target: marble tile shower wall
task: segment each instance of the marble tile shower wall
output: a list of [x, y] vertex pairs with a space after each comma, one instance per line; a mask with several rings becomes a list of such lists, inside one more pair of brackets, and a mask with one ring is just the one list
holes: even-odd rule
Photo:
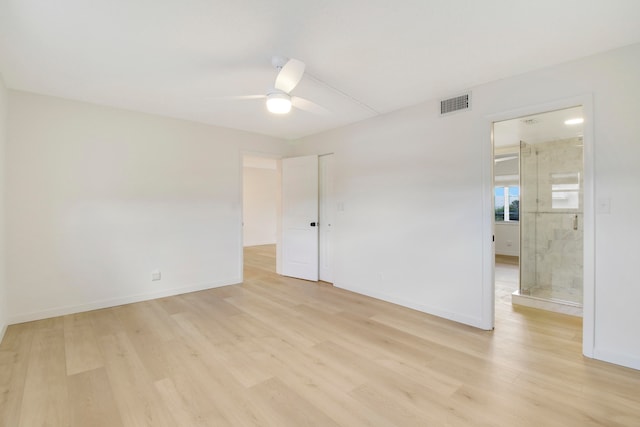
[[521, 195], [520, 223], [521, 229], [521, 294], [548, 299], [582, 303], [583, 261], [583, 150], [581, 137], [534, 144], [522, 144], [520, 177]]

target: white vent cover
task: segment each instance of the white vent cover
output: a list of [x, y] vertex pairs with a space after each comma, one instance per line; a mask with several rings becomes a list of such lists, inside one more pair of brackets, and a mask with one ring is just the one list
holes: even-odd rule
[[457, 111], [469, 109], [470, 105], [470, 93], [441, 101], [441, 115], [451, 113]]

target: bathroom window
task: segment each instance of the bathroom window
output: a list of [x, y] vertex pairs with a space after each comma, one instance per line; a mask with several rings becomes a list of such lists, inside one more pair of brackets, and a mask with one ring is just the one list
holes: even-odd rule
[[495, 222], [506, 222], [519, 221], [519, 199], [520, 193], [519, 186], [495, 186]]
[[573, 172], [571, 173], [557, 173], [551, 174], [551, 179], [552, 209], [579, 209], [580, 172]]

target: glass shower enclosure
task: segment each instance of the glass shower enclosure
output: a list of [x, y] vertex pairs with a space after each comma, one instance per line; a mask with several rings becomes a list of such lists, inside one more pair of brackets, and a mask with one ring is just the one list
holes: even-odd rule
[[520, 142], [520, 295], [578, 306], [582, 306], [583, 264], [583, 143], [580, 137], [533, 143]]

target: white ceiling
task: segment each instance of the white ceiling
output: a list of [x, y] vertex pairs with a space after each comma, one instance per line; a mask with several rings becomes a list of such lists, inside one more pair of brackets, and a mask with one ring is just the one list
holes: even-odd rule
[[[640, 0], [544, 0], [528, 1], [506, 0], [332, 0], [318, 1], [288, 0], [0, 0], [0, 71], [7, 86], [11, 88], [125, 108], [293, 139], [344, 125], [429, 100], [451, 96], [473, 86], [640, 41]], [[266, 93], [277, 75], [270, 63], [272, 55], [293, 57], [306, 62], [308, 74], [292, 94], [314, 101], [332, 112], [322, 116], [296, 110], [285, 117], [267, 113], [263, 100], [230, 100], [223, 97]]]
[[494, 123], [493, 135], [495, 148], [503, 147], [518, 146], [521, 141], [531, 144], [543, 142], [583, 136], [584, 125], [582, 123], [576, 124], [566, 124], [565, 121], [572, 119], [583, 118], [583, 107], [576, 107], [542, 113], [514, 119]]

